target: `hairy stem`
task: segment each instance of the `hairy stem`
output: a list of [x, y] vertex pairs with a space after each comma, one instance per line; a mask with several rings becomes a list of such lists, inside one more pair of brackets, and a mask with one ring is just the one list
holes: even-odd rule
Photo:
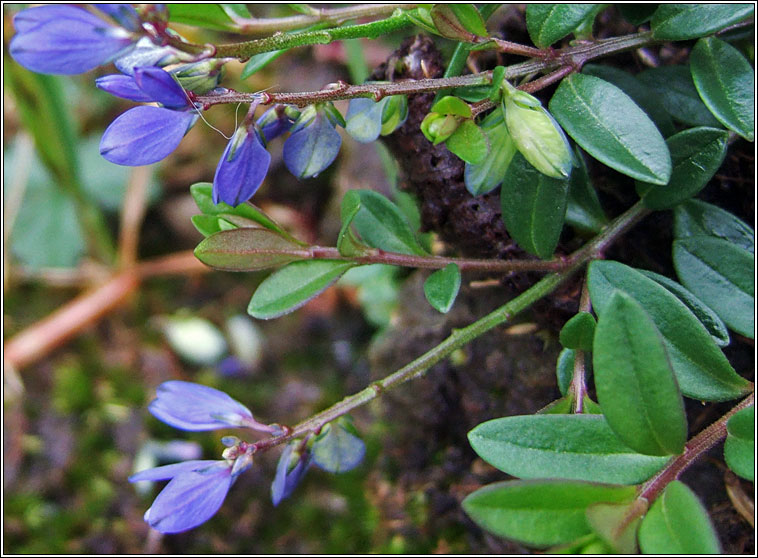
[[376, 381], [357, 393], [347, 397], [321, 412], [286, 430], [284, 435], [259, 441], [254, 444], [255, 450], [263, 450], [318, 431], [326, 424], [362, 405], [372, 401], [386, 391], [416, 378], [423, 376], [430, 367], [447, 357], [453, 352], [493, 328], [505, 323], [540, 299], [552, 292], [588, 261], [604, 251], [607, 246], [633, 226], [649, 212], [639, 202], [616, 219], [591, 241], [569, 257], [570, 267], [560, 272], [549, 274], [527, 290], [496, 310], [464, 328], [455, 330], [444, 341], [402, 368], [380, 380]]
[[[583, 408], [584, 399], [587, 394], [586, 379], [586, 355], [584, 351], [577, 349], [575, 353], [574, 370], [570, 390], [574, 397], [573, 410], [574, 413], [583, 413]], [[588, 286], [585, 280], [582, 288], [578, 312], [591, 312], [591, 306]]]

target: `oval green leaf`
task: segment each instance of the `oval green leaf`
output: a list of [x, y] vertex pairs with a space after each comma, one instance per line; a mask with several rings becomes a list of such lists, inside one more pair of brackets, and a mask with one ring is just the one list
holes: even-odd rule
[[569, 180], [552, 178], [538, 171], [527, 162], [521, 154], [517, 153], [513, 158], [506, 173], [501, 189], [500, 197], [503, 219], [509, 233], [522, 249], [543, 259], [550, 259], [559, 239], [564, 221]]
[[604, 6], [596, 4], [545, 4], [529, 3], [526, 10], [526, 18], [527, 30], [534, 44], [541, 48], [545, 48], [566, 36], [580, 26], [593, 12], [597, 13]]
[[754, 11], [754, 4], [660, 4], [651, 19], [651, 27], [655, 38], [667, 40], [685, 40], [705, 36], [738, 22], [747, 17]]
[[702, 127], [682, 131], [670, 137], [666, 141], [670, 151], [673, 167], [669, 183], [663, 186], [641, 182], [636, 182], [636, 189], [646, 206], [655, 210], [669, 209], [697, 194], [710, 180], [721, 165], [726, 155], [728, 134], [725, 130]]
[[168, 4], [169, 16], [170, 21], [199, 27], [224, 31], [239, 31], [239, 25], [236, 18], [250, 18], [250, 14], [244, 4]]
[[685, 485], [679, 481], [672, 481], [652, 506], [640, 525], [638, 539], [641, 551], [645, 554], [676, 554], [691, 555], [720, 553], [719, 542], [706, 510], [695, 494]]
[[575, 152], [579, 165], [573, 169], [570, 179], [565, 221], [570, 225], [584, 232], [595, 234], [599, 233], [608, 222], [590, 178], [585, 159], [577, 146]]
[[621, 484], [635, 484], [645, 481], [666, 465], [670, 458], [640, 454], [623, 444], [613, 432], [602, 415], [578, 414], [542, 414], [536, 415], [505, 417], [484, 422], [469, 432], [468, 437], [471, 446], [481, 458], [502, 471], [520, 478], [559, 478]]
[[754, 338], [754, 255], [724, 239], [707, 236], [695, 236], [675, 241], [673, 245], [673, 258], [678, 277], [684, 286], [711, 308], [724, 322], [730, 328], [740, 334], [750, 338]]
[[597, 323], [593, 349], [593, 369], [598, 401], [611, 428], [622, 441], [634, 450], [647, 455], [669, 455], [682, 453], [686, 440], [687, 425], [683, 401], [660, 334], [653, 321], [637, 301], [621, 291], [614, 291]]
[[355, 265], [354, 263], [335, 260], [308, 260], [291, 263], [268, 277], [259, 285], [252, 297], [248, 306], [247, 311], [251, 316], [262, 319], [271, 319], [292, 312], [320, 294], [349, 269]]
[[445, 142], [446, 147], [453, 153], [467, 163], [477, 165], [483, 163], [487, 157], [489, 152], [489, 145], [486, 136], [473, 120], [467, 119], [460, 123], [452, 135]]
[[703, 101], [717, 119], [725, 126], [749, 141], [754, 140], [754, 109], [755, 97], [754, 88], [755, 82], [753, 69], [745, 58], [734, 47], [723, 41], [714, 37], [707, 37], [699, 40], [691, 52], [690, 65], [692, 76], [695, 86]]
[[576, 481], [534, 480], [520, 480], [490, 484], [472, 493], [463, 500], [462, 505], [467, 514], [482, 528], [497, 535], [540, 547], [570, 542], [591, 532], [584, 513], [588, 506], [599, 502], [620, 503], [631, 501], [636, 493], [636, 487], [607, 485]]
[[196, 257], [205, 264], [216, 269], [231, 271], [254, 271], [282, 265], [301, 259], [310, 257], [309, 252], [272, 231], [262, 228], [236, 228], [229, 230], [223, 230], [206, 238], [196, 248], [194, 252]]
[[559, 391], [564, 397], [568, 393], [573, 377], [575, 361], [575, 351], [571, 349], [564, 349], [559, 354], [556, 364], [556, 373]]
[[379, 193], [369, 190], [354, 190], [360, 198], [360, 209], [354, 217], [352, 222], [356, 231], [367, 245], [387, 251], [407, 254], [424, 255], [425, 252], [418, 243], [414, 234], [399, 208], [388, 199]]
[[666, 143], [655, 125], [641, 108], [619, 88], [599, 78], [583, 74], [573, 74], [562, 81], [549, 103], [551, 112], [567, 133], [590, 155], [623, 174], [656, 184], [667, 184], [671, 173], [671, 161]]
[[447, 313], [452, 306], [458, 293], [461, 282], [461, 275], [457, 264], [451, 263], [444, 268], [436, 271], [427, 278], [424, 284], [424, 292], [428, 302], [437, 310], [442, 313]]
[[697, 317], [680, 301], [663, 287], [634, 269], [618, 262], [608, 261], [595, 261], [589, 266], [588, 283], [593, 307], [598, 315], [602, 316], [614, 289], [618, 289], [630, 295], [643, 305], [663, 336], [667, 352], [682, 393], [691, 398], [707, 401], [719, 401], [737, 398], [750, 390], [750, 383], [737, 374]]
[[706, 328], [717, 345], [722, 346], [728, 345], [730, 341], [729, 334], [726, 327], [723, 322], [713, 310], [705, 304], [688, 290], [680, 284], [662, 275], [646, 270], [637, 270], [647, 277], [648, 277], [664, 287], [681, 301], [698, 318], [702, 325]]
[[732, 416], [727, 423], [727, 430], [728, 434], [725, 442], [724, 451], [725, 460], [730, 469], [740, 476], [752, 482], [754, 481], [755, 465], [755, 406], [751, 405]]
[[476, 7], [472, 4], [435, 4], [431, 10], [430, 14], [435, 26], [441, 35], [448, 38], [460, 41], [473, 41], [478, 37], [487, 37], [487, 32], [484, 20]]
[[644, 85], [654, 92], [660, 104], [672, 118], [690, 126], [700, 126], [719, 127], [720, 123], [704, 104], [695, 87], [688, 65], [677, 65], [673, 66], [662, 66], [646, 70], [637, 75], [637, 79]]
[[589, 312], [579, 312], [566, 322], [560, 332], [559, 337], [560, 343], [565, 347], [571, 349], [576, 349], [588, 352], [592, 351], [593, 340], [596, 323], [594, 318]]
[[680, 239], [692, 236], [712, 236], [724, 239], [754, 254], [755, 239], [753, 229], [732, 214], [714, 205], [693, 198], [676, 207], [674, 211], [675, 220], [674, 231], [675, 238]]
[[636, 500], [634, 502], [625, 504], [611, 504], [599, 503], [588, 507], [587, 512], [588, 522], [595, 533], [606, 543], [611, 547], [613, 553], [632, 555], [637, 552], [637, 530], [646, 507], [643, 502]]

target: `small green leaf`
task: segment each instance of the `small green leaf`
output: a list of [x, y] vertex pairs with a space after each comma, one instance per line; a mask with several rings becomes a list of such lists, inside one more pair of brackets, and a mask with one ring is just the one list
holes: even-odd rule
[[693, 198], [681, 204], [674, 209], [675, 222], [674, 229], [675, 238], [680, 239], [692, 236], [712, 236], [725, 239], [754, 254], [755, 239], [753, 230], [749, 226], [732, 214], [714, 205]]
[[593, 532], [567, 544], [560, 545], [547, 549], [544, 553], [548, 555], [557, 554], [579, 555], [579, 554], [602, 555], [612, 554], [614, 549], [602, 540], [597, 534]]
[[673, 66], [662, 66], [645, 70], [636, 76], [640, 82], [654, 92], [659, 104], [674, 119], [691, 126], [697, 126], [720, 127], [720, 123], [707, 108], [700, 97], [693, 81], [688, 65], [677, 65]]
[[252, 297], [247, 310], [251, 316], [262, 319], [271, 319], [292, 312], [320, 294], [349, 269], [355, 265], [354, 263], [335, 260], [305, 260], [291, 263], [266, 278], [259, 286]]
[[224, 31], [239, 31], [239, 26], [234, 18], [250, 18], [249, 13], [243, 4], [168, 4], [169, 18], [171, 22]]
[[540, 547], [570, 542], [591, 532], [586, 519], [585, 511], [589, 505], [601, 502], [611, 503], [632, 501], [637, 489], [632, 486], [615, 486], [576, 481], [536, 480], [520, 480], [490, 484], [472, 493], [463, 500], [462, 505], [467, 514], [482, 528], [497, 535]]
[[200, 233], [207, 238], [208, 237], [216, 233], [221, 231], [220, 223], [219, 225], [220, 218], [216, 216], [202, 214], [204, 215], [193, 215], [191, 218], [191, 222]]
[[352, 231], [351, 224], [361, 207], [360, 200], [360, 196], [353, 190], [347, 192], [343, 198], [341, 208], [341, 215], [342, 225], [338, 236], [337, 247], [340, 254], [347, 257], [351, 257], [356, 256], [364, 252], [368, 247], [359, 242]]
[[681, 301], [698, 318], [701, 323], [709, 332], [717, 345], [722, 346], [728, 345], [730, 341], [729, 335], [725, 325], [715, 312], [688, 290], [680, 284], [662, 275], [649, 271], [639, 269], [640, 272], [664, 287]]
[[247, 62], [240, 75], [240, 79], [245, 80], [262, 69], [271, 62], [275, 60], [287, 51], [286, 49], [261, 53], [252, 56]]
[[644, 512], [646, 508], [642, 502], [637, 500], [628, 504], [610, 504], [600, 503], [592, 505], [587, 508], [587, 520], [593, 530], [605, 543], [609, 545], [614, 553], [626, 554], [630, 555], [637, 553], [637, 531]]
[[739, 411], [728, 420], [727, 427], [728, 434], [725, 442], [724, 451], [725, 460], [730, 469], [740, 476], [752, 482], [754, 481], [755, 463], [755, 408], [753, 404], [746, 408]]
[[489, 154], [482, 163], [475, 165], [469, 163], [465, 164], [464, 177], [467, 190], [474, 196], [486, 194], [493, 190], [502, 182], [508, 167], [516, 151], [516, 147], [504, 123], [502, 111], [496, 110], [489, 113], [480, 126], [485, 135], [490, 148]]
[[568, 192], [568, 180], [552, 178], [538, 171], [527, 162], [521, 154], [517, 153], [513, 158], [504, 178], [500, 195], [503, 219], [509, 233], [521, 248], [544, 259], [551, 258], [557, 245], [564, 222]]
[[195, 256], [206, 265], [217, 269], [229, 271], [254, 271], [282, 265], [309, 257], [309, 252], [276, 233], [264, 228], [234, 228], [230, 230], [223, 230], [203, 240], [195, 249]]
[[648, 21], [656, 10], [657, 4], [652, 3], [646, 4], [630, 4], [623, 3], [615, 5], [624, 19], [633, 25], [640, 25]]
[[584, 232], [592, 234], [599, 233], [608, 222], [590, 178], [586, 163], [580, 149], [576, 147], [576, 153], [578, 165], [573, 171], [570, 178], [565, 221], [570, 225]]
[[646, 554], [681, 554], [686, 555], [717, 554], [721, 552], [719, 542], [706, 510], [695, 494], [683, 483], [675, 480], [668, 484], [662, 495], [654, 503], [640, 525], [638, 539], [641, 551]]
[[[677, 132], [668, 113], [661, 104], [659, 96], [647, 86], [641, 83], [635, 76], [615, 67], [595, 64], [589, 64], [582, 67], [582, 72], [602, 79], [618, 87], [632, 99], [639, 107], [643, 109], [656, 125], [663, 136], [668, 137]], [[629, 5], [624, 4], [616, 7]]]
[[541, 48], [547, 47], [566, 36], [577, 28], [589, 17], [599, 12], [604, 6], [596, 4], [545, 4], [529, 3], [526, 10], [526, 21], [528, 33], [535, 45]]
[[654, 38], [666, 40], [687, 40], [707, 35], [747, 18], [754, 10], [754, 4], [660, 4], [650, 20]]
[[445, 115], [451, 115], [460, 116], [464, 118], [471, 118], [472, 114], [470, 106], [465, 102], [454, 96], [445, 96], [435, 103], [429, 111]]
[[556, 478], [582, 480], [620, 484], [635, 484], [645, 481], [665, 466], [670, 458], [639, 454], [622, 443], [610, 428], [602, 415], [580, 414], [539, 414], [499, 418], [482, 423], [469, 432], [468, 438], [472, 447], [480, 457], [495, 467], [511, 475], [522, 478]]
[[326, 425], [315, 439], [312, 448], [312, 454], [314, 463], [324, 470], [333, 473], [342, 473], [352, 470], [362, 461], [365, 454], [365, 445], [356, 432], [348, 416], [339, 419]]
[[687, 425], [683, 401], [660, 334], [653, 321], [638, 302], [622, 291], [614, 291], [598, 321], [595, 333], [593, 352], [593, 368], [598, 401], [611, 428], [624, 443], [638, 452], [648, 455], [668, 455], [681, 453], [686, 442]]
[[473, 120], [468, 119], [462, 121], [455, 131], [445, 142], [446, 147], [453, 153], [466, 162], [474, 165], [483, 163], [488, 156], [489, 148], [488, 142], [486, 136]]
[[488, 35], [484, 20], [474, 4], [435, 4], [431, 10], [430, 14], [435, 26], [441, 35], [447, 38], [462, 41], [474, 42], [477, 37], [484, 37]]
[[573, 377], [575, 361], [575, 350], [564, 348], [559, 354], [556, 364], [556, 373], [559, 390], [561, 394], [565, 396], [568, 393]]
[[684, 286], [716, 312], [728, 327], [740, 334], [750, 338], [754, 337], [754, 258], [752, 254], [726, 240], [708, 236], [695, 236], [673, 242], [673, 258], [678, 277]]
[[424, 284], [424, 291], [427, 301], [437, 310], [442, 313], [446, 313], [451, 309], [459, 290], [461, 282], [460, 270], [456, 264], [451, 263], [444, 268], [436, 271], [427, 278]]
[[561, 330], [559, 335], [560, 343], [565, 347], [569, 349], [581, 350], [587, 352], [591, 352], [596, 323], [594, 318], [589, 312], [579, 312], [566, 322]]
[[414, 234], [398, 207], [381, 194], [370, 190], [354, 190], [360, 198], [360, 209], [353, 219], [353, 225], [363, 241], [369, 246], [387, 251], [408, 254], [424, 255], [425, 252], [418, 243]]
[[703, 101], [713, 114], [723, 125], [737, 133], [749, 141], [753, 142], [755, 125], [754, 116], [754, 71], [749, 62], [734, 47], [723, 41], [714, 37], [699, 39], [691, 53], [690, 66], [695, 86]]
[[618, 289], [635, 298], [652, 318], [663, 336], [667, 352], [682, 393], [692, 398], [707, 401], [719, 401], [737, 398], [749, 391], [751, 384], [737, 374], [702, 324], [681, 301], [659, 284], [643, 275], [636, 270], [618, 262], [608, 261], [596, 261], [589, 264], [588, 285], [594, 310], [601, 318], [614, 290]]
[[666, 142], [670, 151], [673, 166], [670, 181], [663, 186], [637, 181], [636, 190], [647, 207], [657, 210], [669, 209], [697, 194], [710, 180], [721, 165], [726, 155], [728, 135], [726, 131], [714, 128], [700, 127], [682, 131], [668, 138]]
[[671, 161], [668, 149], [663, 138], [653, 122], [637, 104], [619, 88], [599, 78], [583, 74], [573, 74], [563, 80], [550, 101], [550, 110], [569, 135], [586, 151], [595, 158], [623, 174], [657, 184], [667, 184], [671, 173]]

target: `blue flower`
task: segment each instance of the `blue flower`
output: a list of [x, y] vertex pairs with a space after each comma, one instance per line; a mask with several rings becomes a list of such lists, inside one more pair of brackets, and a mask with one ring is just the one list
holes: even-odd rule
[[295, 452], [296, 448], [301, 445], [301, 441], [295, 441], [286, 446], [278, 462], [275, 478], [271, 486], [271, 491], [272, 501], [275, 507], [284, 499], [290, 496], [305, 475], [312, 461], [312, 456], [309, 450]]
[[248, 452], [244, 452], [230, 459], [218, 460], [194, 460], [150, 469], [137, 473], [129, 478], [130, 482], [171, 480], [155, 499], [152, 505], [144, 514], [144, 519], [151, 527], [165, 534], [182, 532], [193, 528], [207, 521], [218, 511], [237, 476], [252, 465], [252, 455]]
[[291, 173], [300, 178], [312, 177], [317, 175], [329, 166], [335, 159], [341, 146], [341, 138], [335, 127], [338, 123], [344, 126], [344, 121], [333, 105], [330, 103], [306, 107], [291, 130], [291, 136], [286, 140], [283, 150], [283, 158], [286, 166]]
[[269, 168], [271, 157], [265, 148], [255, 125], [243, 125], [237, 129], [228, 144], [220, 160], [215, 173], [213, 182], [212, 197], [214, 203], [224, 202], [232, 206], [236, 206], [250, 199], [260, 186]]
[[176, 428], [191, 431], [199, 431], [233, 427], [247, 427], [268, 432], [273, 431], [268, 426], [257, 423], [249, 409], [222, 391], [195, 383], [180, 381], [168, 381], [160, 385], [157, 390], [157, 397], [149, 404], [149, 411], [158, 419]]
[[49, 5], [26, 9], [18, 13], [13, 20], [17, 32], [10, 43], [10, 53], [14, 60], [29, 70], [40, 73], [57, 74], [73, 74], [84, 73], [112, 60], [133, 46], [139, 36], [121, 27], [117, 27], [85, 9], [68, 5]]
[[299, 114], [294, 107], [290, 107], [285, 105], [275, 105], [266, 111], [256, 122], [266, 142], [270, 141], [290, 130], [296, 119]]

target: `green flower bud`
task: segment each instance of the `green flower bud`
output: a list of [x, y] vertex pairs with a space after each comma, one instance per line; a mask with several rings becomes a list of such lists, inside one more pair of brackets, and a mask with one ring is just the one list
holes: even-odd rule
[[186, 64], [172, 69], [172, 73], [185, 90], [192, 91], [198, 95], [202, 95], [217, 87], [220, 81], [223, 67], [225, 63], [223, 60], [215, 59]]
[[501, 105], [508, 130], [517, 148], [528, 162], [540, 172], [553, 178], [569, 178], [574, 161], [574, 157], [567, 139], [561, 128], [549, 113], [542, 106], [539, 100], [527, 93], [516, 89], [505, 80]]
[[385, 108], [382, 113], [382, 118], [381, 135], [384, 136], [390, 134], [406, 121], [408, 110], [407, 97], [400, 95], [387, 97]]
[[455, 132], [459, 125], [459, 119], [452, 115], [443, 115], [438, 113], [432, 112], [425, 117], [421, 124], [421, 130], [427, 139], [435, 145], [445, 141]]

